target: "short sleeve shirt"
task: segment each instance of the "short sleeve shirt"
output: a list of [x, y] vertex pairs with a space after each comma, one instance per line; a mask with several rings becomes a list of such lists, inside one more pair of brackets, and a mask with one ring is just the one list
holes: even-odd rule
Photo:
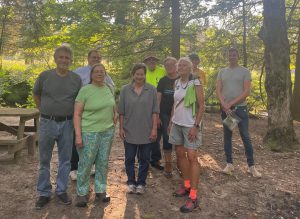
[[152, 122], [152, 115], [155, 113], [159, 113], [159, 108], [157, 102], [156, 92], [156, 88], [149, 84], [145, 84], [142, 91], [140, 95], [139, 95], [134, 91], [133, 84], [130, 83], [122, 87], [118, 109], [119, 114], [124, 116], [124, 121], [123, 128], [125, 132], [126, 136], [126, 142], [133, 144], [146, 144], [151, 143], [149, 138], [151, 133], [153, 123]]
[[[232, 68], [227, 67], [220, 70], [218, 74], [217, 80], [220, 80], [222, 84], [222, 89], [221, 91], [225, 102], [229, 102], [237, 97], [243, 93], [244, 89], [244, 82], [247, 81], [251, 81], [251, 76], [250, 71], [246, 68], [239, 66], [238, 67]], [[238, 105], [242, 106], [246, 105], [246, 101], [242, 101], [244, 102], [238, 103]]]
[[82, 132], [101, 132], [106, 130], [110, 128], [114, 125], [113, 120], [113, 107], [115, 106], [115, 102], [114, 97], [110, 89], [105, 85], [101, 87], [98, 87], [92, 84], [89, 84], [81, 88], [77, 97], [76, 98], [76, 102], [84, 103], [84, 106], [81, 123], [81, 128]]
[[158, 84], [157, 88], [157, 92], [161, 93], [160, 112], [161, 113], [169, 115], [171, 114], [172, 109], [174, 102], [174, 82], [175, 82], [177, 78], [173, 79], [172, 79], [167, 76], [163, 76], [165, 77], [161, 78]]
[[155, 87], [157, 87], [158, 83], [161, 78], [165, 76], [165, 72], [164, 68], [163, 68], [159, 66], [155, 66], [157, 67], [153, 70], [155, 71], [150, 71], [147, 67], [146, 76], [146, 82], [154, 86]]
[[41, 97], [40, 110], [41, 114], [53, 116], [66, 116], [73, 115], [75, 99], [81, 87], [81, 81], [80, 77], [71, 71], [66, 74], [68, 75], [62, 76], [58, 75], [55, 70], [47, 70], [49, 71], [42, 72], [39, 76], [36, 81], [33, 89], [33, 93]]
[[182, 83], [179, 78], [175, 83], [174, 102], [174, 111], [172, 119], [172, 122], [178, 125], [186, 127], [193, 127], [194, 123], [195, 123], [195, 119], [192, 115], [192, 108], [190, 107], [185, 107], [184, 104], [184, 100], [180, 103], [179, 103], [184, 97], [189, 86], [194, 86], [192, 85], [198, 86], [202, 86], [199, 80], [198, 79], [194, 79], [189, 81], [185, 83]]

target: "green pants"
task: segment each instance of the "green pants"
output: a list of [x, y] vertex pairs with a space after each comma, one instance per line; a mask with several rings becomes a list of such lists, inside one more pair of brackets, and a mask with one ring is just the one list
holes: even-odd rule
[[108, 166], [108, 161], [114, 134], [114, 127], [102, 132], [88, 132], [82, 133], [83, 147], [77, 149], [79, 157], [78, 169], [77, 174], [77, 195], [82, 196], [87, 195], [89, 191], [90, 175], [91, 169], [94, 162], [95, 162], [95, 193], [102, 193], [106, 191], [107, 178]]

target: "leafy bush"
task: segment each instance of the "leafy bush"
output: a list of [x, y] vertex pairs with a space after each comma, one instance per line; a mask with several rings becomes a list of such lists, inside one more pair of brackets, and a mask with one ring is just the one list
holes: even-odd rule
[[14, 72], [7, 70], [9, 71], [2, 71], [0, 75], [0, 85], [1, 83], [0, 91], [1, 105], [11, 106], [15, 106], [22, 105], [26, 104], [27, 100], [30, 90], [30, 86], [27, 80], [27, 79], [26, 75], [22, 75], [18, 72]]
[[33, 101], [30, 104], [32, 86], [37, 75], [37, 68], [35, 69], [31, 67], [27, 67], [23, 64], [18, 62], [10, 61], [9, 63], [5, 63], [5, 67], [0, 72], [0, 104], [4, 106], [19, 107], [25, 107], [32, 106]]

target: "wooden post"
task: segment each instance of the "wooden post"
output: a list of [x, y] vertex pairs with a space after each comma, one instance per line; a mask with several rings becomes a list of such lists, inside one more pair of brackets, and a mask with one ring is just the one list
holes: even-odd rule
[[34, 123], [35, 133], [33, 135], [29, 137], [27, 142], [28, 148], [28, 154], [34, 156], [36, 153], [36, 148], [38, 145], [39, 126], [39, 116], [35, 116], [34, 119]]
[[[23, 138], [24, 136], [25, 122], [26, 120], [22, 117], [20, 117], [19, 125], [17, 134], [17, 138], [18, 140]], [[14, 153], [14, 158], [16, 161], [20, 158], [21, 154], [21, 150]]]

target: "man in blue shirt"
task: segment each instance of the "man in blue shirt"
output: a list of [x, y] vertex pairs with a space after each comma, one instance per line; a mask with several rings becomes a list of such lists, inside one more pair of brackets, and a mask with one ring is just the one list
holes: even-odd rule
[[[88, 65], [83, 67], [77, 68], [74, 72], [79, 75], [82, 81], [82, 85], [84, 86], [88, 84], [90, 81], [90, 72], [93, 65], [101, 63], [102, 59], [101, 55], [100, 54], [97, 50], [90, 50], [88, 53]], [[113, 87], [115, 86], [115, 85], [110, 76], [106, 73], [105, 83]]]

